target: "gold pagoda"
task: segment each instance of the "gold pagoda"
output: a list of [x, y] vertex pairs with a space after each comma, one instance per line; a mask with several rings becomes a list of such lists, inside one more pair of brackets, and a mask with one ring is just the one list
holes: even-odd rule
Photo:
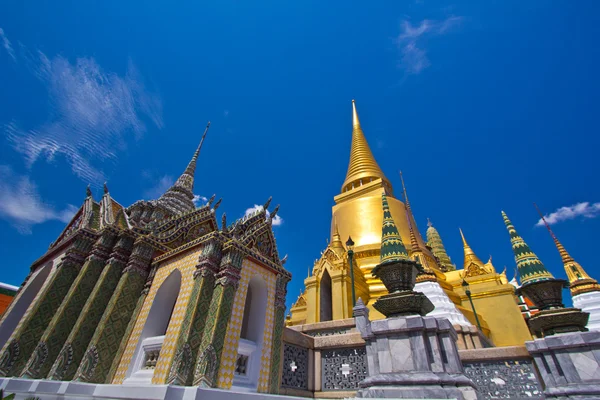
[[[332, 209], [330, 241], [304, 281], [305, 288], [291, 308], [286, 322], [288, 326], [314, 324], [351, 318], [353, 304], [360, 298], [368, 306], [372, 320], [385, 317], [372, 306], [376, 300], [387, 292], [382, 282], [370, 273], [380, 260], [382, 213], [381, 195], [386, 194], [389, 209], [404, 243], [410, 243], [408, 255], [422, 264], [426, 272], [417, 278], [417, 282], [431, 282], [439, 284], [438, 290], [459, 316], [474, 326], [496, 346], [522, 345], [531, 336], [519, 308], [514, 286], [510, 284], [504, 272], [498, 273], [490, 261], [484, 264], [467, 244], [463, 236], [465, 260], [463, 270], [455, 270], [443, 247], [437, 229], [427, 231], [433, 239], [431, 248], [423, 239], [417, 228], [402, 179], [404, 202], [395, 197], [392, 184], [379, 166], [372, 153], [360, 123], [355, 101], [352, 100], [352, 141], [348, 169], [339, 194], [333, 198], [335, 203]], [[349, 264], [348, 249], [352, 251], [352, 272]], [[466, 293], [466, 287], [470, 288], [471, 300]]]

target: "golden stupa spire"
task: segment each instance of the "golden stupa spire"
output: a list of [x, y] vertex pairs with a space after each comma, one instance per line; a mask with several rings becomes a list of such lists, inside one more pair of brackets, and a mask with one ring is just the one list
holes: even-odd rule
[[358, 116], [355, 101], [352, 99], [353, 113], [353, 127], [350, 159], [346, 178], [342, 187], [342, 192], [349, 190], [367, 183], [379, 178], [383, 179], [389, 186], [389, 182], [377, 163], [372, 153], [362, 130]]
[[553, 240], [558, 250], [563, 262], [563, 265], [568, 277], [570, 285], [570, 290], [573, 296], [584, 293], [596, 291], [600, 291], [600, 286], [597, 281], [590, 277], [579, 263], [574, 260], [566, 250], [562, 244], [558, 239], [547, 222], [543, 214], [535, 202], [534, 205]]
[[467, 243], [461, 228], [459, 228], [463, 244], [464, 250], [464, 263], [463, 265], [465, 277], [481, 275], [488, 273], [487, 269], [486, 269], [484, 264], [477, 256]]
[[402, 171], [399, 172], [400, 176], [402, 185], [403, 193], [406, 209], [407, 217], [409, 228], [411, 247], [412, 252], [419, 251], [420, 249], [413, 227], [412, 222], [412, 212], [405, 185], [403, 178]]
[[330, 246], [334, 249], [338, 249], [342, 251], [340, 252], [345, 252], [345, 249], [341, 240], [341, 237], [338, 228], [337, 222], [337, 218], [334, 217], [334, 232], [332, 236], [332, 240]]

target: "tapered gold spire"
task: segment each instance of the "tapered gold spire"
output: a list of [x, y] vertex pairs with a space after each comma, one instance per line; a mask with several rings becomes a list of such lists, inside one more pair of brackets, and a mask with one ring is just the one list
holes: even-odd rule
[[534, 202], [534, 205], [552, 238], [558, 250], [562, 260], [564, 268], [567, 274], [569, 280], [571, 293], [574, 297], [579, 294], [596, 291], [600, 291], [600, 286], [597, 281], [589, 276], [580, 264], [573, 259], [558, 239], [547, 222], [543, 214]]
[[464, 265], [463, 263], [465, 277], [481, 275], [485, 274], [489, 272], [486, 268], [484, 264], [477, 256], [467, 243], [461, 228], [459, 228], [463, 244], [464, 252]]
[[351, 150], [350, 159], [346, 178], [342, 187], [343, 192], [370, 182], [375, 179], [380, 178], [384, 180], [389, 186], [389, 182], [377, 163], [372, 153], [362, 130], [356, 108], [355, 100], [352, 100], [353, 112], [353, 126]]

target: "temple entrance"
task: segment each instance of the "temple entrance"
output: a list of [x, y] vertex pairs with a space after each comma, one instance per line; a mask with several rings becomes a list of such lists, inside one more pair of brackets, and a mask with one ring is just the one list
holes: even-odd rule
[[159, 358], [161, 349], [181, 286], [181, 272], [176, 268], [166, 279], [159, 288], [153, 300], [152, 305], [141, 334], [127, 373], [127, 378], [123, 383], [151, 383], [153, 373]]
[[238, 388], [255, 391], [256, 390], [260, 371], [260, 365], [262, 353], [267, 303], [267, 286], [264, 280], [259, 276], [255, 276], [249, 280], [247, 292], [238, 348], [238, 354], [235, 368], [233, 385]]
[[0, 348], [2, 348], [8, 340], [29, 307], [39, 292], [51, 272], [53, 263], [51, 262], [38, 269], [38, 270], [28, 283], [12, 308], [6, 316], [0, 328]]
[[326, 268], [320, 280], [320, 322], [332, 320], [332, 285], [331, 278]]

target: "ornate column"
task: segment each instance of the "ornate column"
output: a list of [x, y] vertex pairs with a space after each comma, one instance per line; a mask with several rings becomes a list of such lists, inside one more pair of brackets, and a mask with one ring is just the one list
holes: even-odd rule
[[176, 350], [168, 378], [166, 383], [184, 386], [191, 384], [194, 377], [192, 373], [200, 344], [208, 313], [215, 284], [216, 275], [219, 269], [219, 264], [221, 256], [221, 244], [215, 236], [204, 245], [194, 276], [194, 284], [188, 306], [176, 345]]
[[93, 290], [83, 308], [76, 322], [51, 369], [48, 378], [54, 380], [71, 380], [75, 374], [97, 326], [118, 283], [122, 272], [126, 265], [132, 249], [134, 239], [128, 232], [121, 232], [108, 261], [98, 279]]
[[74, 282], [71, 286], [64, 300], [47, 327], [36, 348], [31, 356], [25, 369], [22, 373], [22, 377], [32, 379], [44, 378], [48, 373], [73, 327], [87, 299], [92, 291], [117, 239], [117, 230], [110, 228], [106, 228], [102, 232], [93, 247], [91, 253]]
[[50, 282], [38, 297], [34, 304], [30, 305], [31, 311], [21, 322], [0, 354], [0, 376], [16, 376], [22, 371], [53, 316], [59, 308], [71, 286], [78, 274], [96, 239], [96, 235], [86, 231], [80, 231], [77, 237], [50, 278]]
[[127, 265], [91, 340], [73, 380], [94, 383], [105, 383], [110, 369], [119, 349], [120, 345], [145, 284], [151, 259], [153, 255], [153, 247], [141, 237], [135, 242], [131, 256]]
[[241, 251], [232, 246], [224, 250], [224, 255], [220, 263], [220, 267], [212, 297], [198, 354], [194, 375], [193, 386], [216, 387], [222, 351], [228, 323], [230, 318], [235, 294], [240, 277], [243, 258]]
[[275, 309], [273, 326], [272, 343], [270, 374], [269, 393], [274, 394], [280, 393], [279, 392], [281, 373], [282, 339], [285, 320], [285, 311], [286, 307], [285, 303], [287, 290], [287, 284], [291, 277], [287, 274], [279, 274], [277, 278], [276, 285], [275, 301], [274, 304]]

